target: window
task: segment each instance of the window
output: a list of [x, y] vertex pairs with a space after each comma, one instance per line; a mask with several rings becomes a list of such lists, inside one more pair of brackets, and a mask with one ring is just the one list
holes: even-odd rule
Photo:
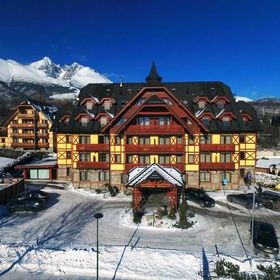
[[245, 135], [244, 134], [240, 134], [240, 143], [245, 143]]
[[71, 135], [66, 135], [66, 143], [71, 143], [72, 138]]
[[217, 100], [217, 108], [220, 109], [224, 109], [225, 105], [224, 101], [223, 100], [219, 100], [218, 102]]
[[205, 125], [209, 125], [210, 124], [210, 120], [208, 116], [204, 116], [203, 118], [202, 116], [202, 123]]
[[139, 158], [139, 163], [142, 164], [149, 164], [150, 162], [150, 157], [147, 155], [140, 155]]
[[150, 143], [150, 137], [139, 137], [139, 144], [142, 145], [149, 145]]
[[91, 101], [87, 101], [86, 104], [86, 109], [88, 110], [92, 110], [93, 106], [93, 102]]
[[88, 125], [88, 117], [87, 116], [83, 116], [80, 118], [81, 126], [83, 127]]
[[159, 137], [159, 144], [162, 145], [169, 145], [170, 143], [170, 138], [168, 137]]
[[90, 153], [79, 153], [79, 160], [85, 162], [89, 162], [90, 160]]
[[48, 139], [44, 138], [42, 140], [41, 138], [41, 143], [48, 143]]
[[72, 171], [73, 171], [71, 167], [67, 167], [66, 170], [66, 176], [72, 176]]
[[90, 142], [90, 137], [88, 136], [80, 136], [79, 139], [79, 143], [82, 144], [89, 144]]
[[181, 137], [177, 137], [177, 143], [178, 145], [183, 144], [183, 138]]
[[112, 102], [109, 100], [105, 100], [103, 104], [104, 111], [105, 110], [110, 110], [111, 108]]
[[182, 163], [182, 156], [180, 155], [179, 154], [176, 158], [176, 163]]
[[189, 135], [188, 140], [188, 144], [190, 145], [194, 145], [194, 137], [191, 135]]
[[128, 155], [127, 157], [127, 161], [125, 162], [129, 163], [133, 163], [133, 156], [132, 155]]
[[99, 135], [98, 138], [98, 143], [101, 144], [109, 144], [109, 139], [108, 135]]
[[149, 125], [150, 121], [149, 122], [149, 117], [139, 117], [138, 120], [139, 125]]
[[13, 138], [13, 143], [18, 143], [19, 141], [19, 139], [17, 138]]
[[99, 173], [99, 181], [109, 181], [109, 171], [102, 171], [100, 172]]
[[107, 125], [108, 121], [108, 120], [106, 116], [101, 116], [100, 119], [100, 123], [101, 127], [103, 127]]
[[211, 174], [209, 172], [205, 171], [201, 171], [200, 174], [200, 182], [210, 182], [211, 180]]
[[1, 143], [5, 143], [5, 138], [1, 138]]
[[171, 157], [167, 156], [160, 155], [159, 158], [159, 163], [162, 164], [169, 164], [170, 162], [170, 158]]
[[115, 143], [116, 145], [120, 145], [121, 143], [121, 137], [119, 136], [115, 136]]
[[189, 154], [188, 157], [188, 163], [194, 163], [194, 155], [193, 154]]
[[80, 171], [80, 181], [86, 181], [90, 180], [90, 175], [89, 171]]
[[225, 116], [222, 118], [223, 124], [224, 126], [229, 127], [230, 125], [230, 117]]
[[220, 137], [221, 140], [221, 144], [232, 144], [232, 139], [231, 135], [221, 135], [221, 139]]
[[98, 156], [99, 162], [109, 162], [109, 153], [99, 153], [99, 158]]
[[198, 102], [198, 108], [200, 109], [204, 109], [206, 104], [204, 100], [202, 100]]
[[211, 144], [211, 136], [207, 135], [203, 135], [201, 136], [200, 137], [200, 143], [203, 144]]
[[115, 154], [114, 157], [114, 163], [121, 163], [121, 155], [119, 154]]
[[220, 158], [220, 162], [224, 163], [228, 163], [231, 162], [231, 153], [221, 153]]
[[170, 125], [171, 121], [171, 118], [168, 116], [162, 116], [164, 117], [159, 117], [159, 125]]
[[201, 153], [200, 156], [200, 162], [204, 163], [208, 163], [211, 162], [211, 153]]
[[245, 160], [245, 153], [246, 152], [242, 151], [240, 153], [240, 160]]
[[71, 151], [67, 151], [66, 154], [66, 159], [71, 159], [72, 158], [72, 154]]
[[126, 139], [127, 144], [133, 144], [134, 142], [133, 141], [133, 137], [127, 137], [127, 141]]
[[231, 182], [231, 173], [229, 172], [221, 172], [220, 175], [220, 182], [223, 182], [225, 178], [227, 181], [227, 182]]
[[43, 125], [44, 124], [48, 124], [48, 121], [46, 120], [42, 120]]
[[14, 132], [12, 133], [18, 133], [18, 130], [16, 129], [11, 130]]

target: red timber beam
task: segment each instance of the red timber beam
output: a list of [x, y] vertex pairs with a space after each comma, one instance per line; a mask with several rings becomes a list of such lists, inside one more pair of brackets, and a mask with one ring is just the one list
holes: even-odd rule
[[177, 188], [175, 185], [171, 190], [167, 192], [168, 197], [169, 201], [169, 204], [170, 208], [174, 208], [177, 212], [178, 201], [176, 200], [178, 199], [177, 194]]
[[132, 204], [134, 212], [135, 211], [139, 211], [141, 210], [141, 206], [142, 194], [141, 189], [137, 187], [135, 187], [134, 189], [133, 187], [132, 195], [133, 199]]

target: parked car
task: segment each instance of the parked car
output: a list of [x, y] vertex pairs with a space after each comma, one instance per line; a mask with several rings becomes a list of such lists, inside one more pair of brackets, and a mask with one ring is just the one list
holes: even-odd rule
[[10, 212], [33, 211], [38, 211], [43, 209], [48, 199], [48, 194], [42, 191], [28, 191], [30, 192], [25, 192], [20, 194], [9, 202], [8, 201], [7, 207]]
[[[273, 225], [269, 223], [266, 222], [254, 221], [253, 232], [253, 243], [256, 248], [270, 254], [278, 254], [279, 252], [279, 245], [276, 233]], [[251, 222], [250, 232], [252, 233], [252, 224]]]
[[215, 200], [210, 197], [204, 190], [195, 188], [187, 188], [185, 191], [187, 201], [188, 199], [197, 203], [202, 207], [214, 207], [215, 205]]
[[280, 210], [280, 194], [275, 192], [269, 191], [263, 191], [262, 193], [257, 195], [257, 196], [262, 202], [263, 206], [269, 209], [274, 210]]
[[[236, 203], [244, 206], [249, 209], [253, 208], [253, 193], [248, 193], [246, 194], [228, 194], [226, 198], [230, 202]], [[255, 199], [255, 203], [254, 208], [258, 208], [262, 207], [262, 203], [256, 195]]]

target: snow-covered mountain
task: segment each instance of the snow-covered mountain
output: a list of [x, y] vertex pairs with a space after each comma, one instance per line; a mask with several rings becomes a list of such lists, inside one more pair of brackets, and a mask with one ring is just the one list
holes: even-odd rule
[[248, 102], [252, 102], [253, 100], [247, 97], [237, 96], [235, 96], [235, 98], [236, 102], [241, 101]]
[[53, 62], [50, 58], [44, 57], [43, 59], [32, 63], [27, 65], [24, 65], [12, 60], [6, 60], [0, 59], [0, 80], [8, 84], [8, 85], [14, 82], [28, 82], [43, 85], [55, 85], [67, 87], [73, 87], [80, 88], [90, 83], [110, 83], [112, 82], [103, 75], [88, 67], [83, 66], [75, 62], [70, 65], [66, 65], [62, 66]]

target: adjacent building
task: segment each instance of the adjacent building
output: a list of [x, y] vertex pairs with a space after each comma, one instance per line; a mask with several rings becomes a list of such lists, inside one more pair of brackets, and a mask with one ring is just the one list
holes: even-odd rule
[[18, 105], [16, 109], [9, 119], [5, 120], [0, 129], [0, 147], [12, 148], [16, 149], [40, 151], [53, 151], [54, 147], [54, 140], [53, 133], [50, 129], [55, 116], [57, 110], [55, 106], [43, 104], [38, 102], [24, 101]]
[[[99, 187], [107, 183], [123, 188], [131, 186], [130, 178], [139, 183], [135, 169], [139, 171], [142, 185], [149, 188], [158, 187], [167, 188], [171, 192], [170, 182], [175, 182], [179, 171], [186, 186], [202, 187], [206, 189], [238, 188], [247, 172], [253, 172], [256, 161], [256, 152], [257, 134], [261, 127], [255, 111], [250, 105], [244, 102], [236, 102], [229, 87], [221, 82], [162, 82], [154, 63], [145, 83], [130, 83], [90, 84], [81, 89], [78, 100], [61, 108], [58, 112], [52, 128], [56, 135], [58, 168], [57, 179], [73, 181], [75, 187]], [[172, 175], [168, 180], [167, 171]]]

